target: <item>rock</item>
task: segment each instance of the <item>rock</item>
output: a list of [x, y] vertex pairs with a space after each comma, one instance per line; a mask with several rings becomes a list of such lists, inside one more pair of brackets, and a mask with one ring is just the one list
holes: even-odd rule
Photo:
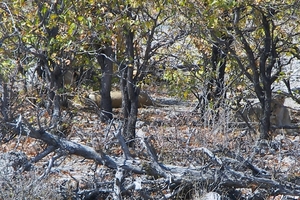
[[219, 193], [213, 192], [209, 192], [207, 193], [200, 197], [202, 198], [199, 199], [204, 200], [221, 200], [221, 195], [217, 194]]

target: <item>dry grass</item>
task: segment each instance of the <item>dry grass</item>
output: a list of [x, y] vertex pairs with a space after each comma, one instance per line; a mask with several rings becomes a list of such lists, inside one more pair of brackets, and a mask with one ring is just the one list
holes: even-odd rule
[[[300, 159], [299, 145], [300, 141], [300, 136], [276, 136], [263, 149], [258, 149], [256, 142], [258, 136], [244, 132], [236, 126], [232, 125], [229, 110], [220, 111], [220, 120], [204, 125], [198, 113], [190, 112], [195, 105], [192, 101], [166, 107], [155, 107], [143, 108], [139, 110], [137, 131], [143, 131], [151, 140], [157, 151], [160, 163], [184, 166], [198, 166], [207, 165], [211, 160], [196, 149], [200, 147], [206, 147], [220, 157], [227, 157], [242, 156], [257, 166], [271, 172], [275, 179], [293, 181], [299, 184], [300, 168], [298, 164]], [[95, 188], [104, 183], [110, 184], [113, 180], [113, 171], [78, 157], [63, 155], [51, 169], [49, 173], [42, 177], [47, 167], [50, 156], [56, 156], [52, 154], [34, 165], [34, 169], [28, 172], [20, 173], [2, 171], [0, 177], [1, 188], [0, 199], [68, 199], [75, 196], [77, 192]], [[115, 126], [102, 124], [97, 114], [89, 111], [80, 110], [76, 111], [63, 111], [64, 122], [54, 134], [60, 134], [73, 141], [91, 146], [97, 150], [101, 150], [110, 155], [121, 156], [122, 152], [112, 132], [116, 130], [117, 121]], [[2, 152], [18, 150], [24, 151], [31, 159], [44, 148], [40, 142], [29, 138], [20, 138], [0, 146]], [[194, 187], [201, 188], [200, 193], [213, 190], [206, 185], [199, 185], [195, 182]], [[142, 148], [138, 144], [135, 155], [146, 158]], [[30, 105], [25, 112], [28, 117], [35, 111]], [[120, 110], [115, 110], [115, 117], [121, 119]], [[48, 116], [44, 116], [46, 124]], [[195, 194], [194, 188], [189, 189]]]

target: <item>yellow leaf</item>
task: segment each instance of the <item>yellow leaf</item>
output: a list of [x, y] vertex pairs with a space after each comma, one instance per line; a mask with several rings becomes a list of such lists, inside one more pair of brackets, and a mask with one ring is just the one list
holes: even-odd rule
[[186, 90], [183, 95], [185, 99], [188, 97], [188, 91]]
[[58, 16], [55, 14], [51, 14], [50, 17], [51, 20], [55, 20]]

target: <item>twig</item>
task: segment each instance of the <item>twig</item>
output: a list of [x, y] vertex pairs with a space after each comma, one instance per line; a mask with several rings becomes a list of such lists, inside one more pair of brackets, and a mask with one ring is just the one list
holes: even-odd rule
[[223, 165], [223, 163], [221, 159], [216, 156], [211, 151], [204, 147], [199, 147], [201, 148], [195, 148], [191, 150], [194, 151], [201, 151], [208, 155], [211, 159], [212, 160], [221, 166]]
[[113, 199], [116, 200], [121, 200], [122, 198], [121, 193], [122, 189], [121, 188], [123, 181], [123, 174], [124, 170], [120, 168], [118, 168], [116, 173], [115, 176], [114, 186]]
[[117, 138], [122, 149], [126, 160], [128, 159], [132, 159], [132, 157], [129, 150], [125, 140], [121, 134], [122, 130], [122, 123], [120, 123], [118, 128], [117, 131], [114, 132], [115, 137]]

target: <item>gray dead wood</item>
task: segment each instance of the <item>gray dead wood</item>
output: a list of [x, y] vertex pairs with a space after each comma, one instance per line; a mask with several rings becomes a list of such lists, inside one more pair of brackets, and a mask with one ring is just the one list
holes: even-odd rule
[[122, 195], [121, 194], [122, 190], [123, 176], [124, 170], [120, 168], [118, 168], [116, 173], [115, 176], [114, 186], [113, 199], [116, 200], [120, 200], [122, 199]]
[[291, 125], [277, 126], [272, 126], [272, 128], [277, 129], [300, 129], [300, 125], [296, 124], [298, 125]]
[[118, 130], [114, 132], [115, 137], [117, 138], [122, 149], [126, 160], [128, 159], [132, 159], [132, 157], [130, 153], [129, 149], [124, 138], [124, 136], [123, 138], [121, 134], [122, 130], [122, 124], [123, 123], [119, 124], [119, 126]]
[[[177, 188], [184, 183], [192, 185], [194, 183], [213, 184], [227, 188], [258, 188], [267, 190], [269, 195], [277, 195], [281, 194], [286, 195], [295, 195], [300, 196], [300, 186], [289, 182], [277, 181], [267, 177], [260, 177], [252, 175], [248, 171], [243, 172], [234, 170], [231, 166], [233, 162], [228, 163], [228, 159], [224, 158], [220, 158], [206, 148], [198, 148], [193, 151], [200, 151], [206, 154], [214, 164], [209, 166], [187, 167], [168, 165], [163, 164], [158, 162], [156, 155], [149, 145], [147, 140], [144, 140], [144, 145], [147, 150], [149, 158], [148, 160], [136, 159], [127, 156], [128, 159], [121, 157], [115, 157], [107, 155], [104, 152], [98, 153], [92, 148], [88, 146], [76, 143], [52, 134], [44, 130], [37, 130], [31, 126], [27, 121], [20, 116], [14, 123], [7, 123], [15, 133], [27, 136], [41, 140], [53, 149], [60, 150], [69, 154], [72, 155], [82, 156], [83, 158], [93, 160], [97, 163], [118, 171], [121, 170], [125, 172], [129, 172], [144, 177], [143, 175], [151, 175], [153, 179], [162, 178], [169, 188]], [[121, 188], [119, 183], [122, 179], [121, 173], [117, 173], [115, 177], [114, 191], [118, 193], [126, 192], [126, 188]], [[262, 171], [251, 164], [247, 163], [246, 168], [257, 171]], [[136, 183], [136, 189], [140, 191], [144, 181], [144, 179]], [[174, 192], [173, 194], [168, 194], [169, 197], [174, 196]], [[238, 159], [236, 163], [241, 163]], [[44, 154], [51, 151], [45, 151]]]

